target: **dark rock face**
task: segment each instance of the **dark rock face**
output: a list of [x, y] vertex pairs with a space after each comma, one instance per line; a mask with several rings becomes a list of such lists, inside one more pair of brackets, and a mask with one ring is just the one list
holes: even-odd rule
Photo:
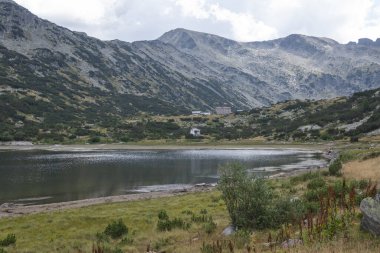
[[370, 46], [374, 43], [371, 39], [365, 38], [360, 38], [358, 41], [358, 43], [359, 45]]
[[373, 234], [373, 235], [380, 236], [380, 195], [378, 194], [375, 198], [375, 199], [369, 197], [361, 201], [360, 208], [363, 214], [363, 217], [361, 223], [361, 228], [364, 230], [369, 232]]

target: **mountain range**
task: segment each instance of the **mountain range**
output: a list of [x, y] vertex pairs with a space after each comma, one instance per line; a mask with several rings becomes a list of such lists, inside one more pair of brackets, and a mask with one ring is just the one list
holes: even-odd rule
[[7, 112], [0, 116], [0, 120], [6, 120], [17, 115], [21, 118], [36, 122], [64, 120], [99, 118], [109, 115], [126, 116], [144, 112], [156, 114], [185, 113], [193, 109], [210, 110], [217, 106], [228, 105], [238, 109], [245, 109], [262, 106], [291, 99], [320, 99], [350, 95], [356, 92], [380, 87], [380, 40], [361, 39], [356, 43], [341, 44], [331, 39], [294, 34], [275, 40], [256, 42], [239, 42], [214, 35], [182, 29], [177, 29], [167, 32], [157, 39], [149, 41], [125, 42], [118, 40], [104, 41], [88, 36], [82, 32], [75, 32], [42, 19], [11, 0], [0, 0], [0, 107]]

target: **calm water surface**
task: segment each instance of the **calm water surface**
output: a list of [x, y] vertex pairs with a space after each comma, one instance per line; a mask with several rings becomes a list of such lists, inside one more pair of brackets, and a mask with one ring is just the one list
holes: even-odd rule
[[262, 150], [254, 149], [233, 149], [231, 150], [119, 150], [70, 152], [56, 151], [0, 151], [0, 204], [8, 202], [27, 204], [34, 204], [58, 202], [106, 196], [182, 188], [198, 183], [216, 183], [218, 176], [218, 167], [226, 163], [235, 161], [242, 163], [253, 173], [270, 174], [297, 169], [305, 168], [311, 165], [320, 166], [325, 163], [317, 152], [283, 149], [266, 149]]

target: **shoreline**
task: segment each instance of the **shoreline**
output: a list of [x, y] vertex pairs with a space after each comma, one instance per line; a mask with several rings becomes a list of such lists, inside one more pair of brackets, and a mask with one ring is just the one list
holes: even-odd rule
[[259, 144], [234, 144], [236, 143], [226, 144], [203, 143], [201, 144], [128, 144], [51, 144], [15, 145], [0, 144], [0, 151], [24, 151], [33, 150], [56, 151], [93, 151], [116, 150], [177, 150], [196, 149], [200, 150], [205, 149], [205, 150], [214, 149], [226, 149], [224, 150], [233, 149], [288, 149], [309, 150], [322, 151], [330, 148], [333, 144], [326, 143], [304, 144], [275, 143]]
[[56, 211], [60, 211], [68, 209], [73, 209], [85, 207], [102, 204], [109, 204], [113, 203], [146, 200], [166, 197], [170, 197], [188, 194], [190, 193], [205, 192], [215, 189], [215, 186], [207, 184], [203, 185], [195, 185], [190, 188], [179, 189], [168, 191], [151, 192], [131, 194], [119, 195], [103, 197], [86, 199], [63, 202], [33, 205], [26, 205], [9, 203], [5, 203], [0, 206], [0, 219], [5, 218], [9, 218], [16, 217], [33, 214], [51, 212]]
[[[102, 197], [77, 200], [71, 201], [52, 203], [45, 204], [27, 205], [11, 203], [3, 203], [0, 207], [0, 219], [16, 217], [33, 214], [60, 211], [68, 209], [73, 209], [85, 207], [102, 204], [109, 204], [114, 203], [136, 201], [154, 199], [158, 198], [171, 197], [194, 193], [211, 191], [215, 189], [217, 185], [213, 184], [198, 184], [187, 188], [163, 191], [149, 192]], [[310, 168], [298, 169], [287, 172], [281, 172], [268, 177], [268, 179], [281, 179], [299, 175], [303, 173], [315, 172], [323, 169], [327, 167], [319, 167], [311, 166]]]

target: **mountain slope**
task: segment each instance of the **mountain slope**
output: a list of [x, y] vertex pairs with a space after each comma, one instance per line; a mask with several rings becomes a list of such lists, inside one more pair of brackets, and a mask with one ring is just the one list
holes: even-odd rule
[[157, 40], [128, 43], [116, 40], [112, 41], [102, 41], [88, 36], [84, 33], [74, 32], [37, 17], [11, 0], [0, 0], [0, 90], [2, 107], [8, 112], [1, 115], [1, 120], [13, 122], [20, 119], [47, 124], [55, 124], [61, 120], [82, 122], [107, 120], [108, 117], [116, 118], [144, 112], [159, 114], [187, 112], [191, 109], [211, 110], [216, 106], [226, 104], [238, 108], [251, 108], [290, 99], [319, 99], [352, 94], [353, 92], [380, 87], [380, 43], [362, 39], [358, 43], [340, 44], [330, 39], [296, 35], [270, 41], [242, 43], [213, 35], [179, 29], [166, 33]]

